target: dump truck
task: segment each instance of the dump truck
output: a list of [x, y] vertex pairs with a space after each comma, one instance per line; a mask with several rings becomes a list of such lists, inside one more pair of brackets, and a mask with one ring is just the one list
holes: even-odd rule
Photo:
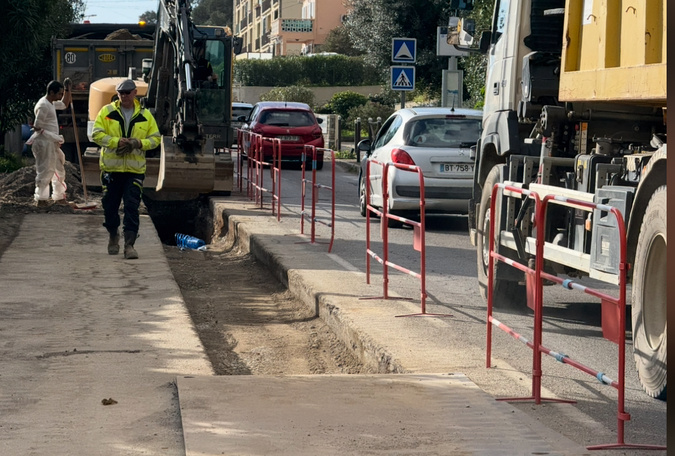
[[[542, 198], [548, 195], [616, 207], [625, 223], [634, 359], [640, 381], [650, 397], [666, 398], [667, 361], [666, 232], [666, 0], [601, 1], [597, 0], [496, 0], [491, 28], [474, 41], [488, 57], [483, 126], [475, 154], [474, 187], [469, 210], [470, 237], [477, 250], [478, 277], [484, 298], [487, 292], [490, 235], [494, 237], [497, 253], [525, 264], [534, 264], [537, 230], [544, 230], [544, 271], [559, 277], [595, 279], [600, 284], [618, 284], [620, 237], [619, 224], [609, 212], [552, 204], [543, 227], [534, 225], [532, 201], [515, 192], [501, 192], [496, 198], [495, 233], [490, 233], [490, 206], [494, 184], [504, 183], [533, 191]], [[495, 262], [493, 305], [515, 306], [526, 302], [526, 280], [523, 272], [503, 262]], [[467, 23], [462, 29], [471, 30], [471, 23]]]
[[[241, 38], [232, 35], [229, 27], [195, 25], [191, 19], [191, 9], [189, 0], [160, 0], [158, 10], [152, 57], [144, 60], [140, 68], [129, 68], [128, 77], [136, 80], [142, 105], [151, 111], [157, 122], [162, 138], [159, 149], [146, 153], [147, 170], [144, 182], [144, 195], [157, 200], [178, 200], [193, 199], [202, 194], [228, 194], [232, 191], [234, 166], [229, 147], [232, 143], [231, 112], [232, 90], [232, 69], [234, 54], [241, 51]], [[98, 80], [90, 89], [89, 119], [93, 122], [100, 108], [116, 98], [115, 88], [120, 79], [114, 77]], [[100, 176], [98, 172], [99, 150], [95, 146], [85, 150], [84, 163], [87, 182], [100, 187]], [[197, 76], [205, 58], [209, 63], [209, 78], [204, 80]]]
[[[58, 113], [60, 129], [65, 141], [61, 147], [69, 161], [78, 163], [75, 135], [76, 130], [82, 152], [88, 147], [96, 146], [87, 137], [88, 108], [89, 104], [89, 90], [92, 83], [103, 78], [127, 76], [129, 67], [141, 68], [143, 59], [151, 58], [153, 53], [155, 24], [90, 24], [70, 24], [68, 35], [63, 38], [53, 38], [52, 45], [53, 78], [60, 81], [69, 78], [73, 81], [72, 94], [72, 108]], [[73, 117], [71, 109], [74, 111], [75, 125], [73, 129]]]

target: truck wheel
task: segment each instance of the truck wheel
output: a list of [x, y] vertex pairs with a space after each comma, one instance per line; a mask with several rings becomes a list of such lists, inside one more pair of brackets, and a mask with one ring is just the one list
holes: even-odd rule
[[665, 185], [657, 189], [648, 203], [638, 238], [634, 263], [632, 286], [632, 318], [634, 357], [640, 381], [647, 394], [658, 399], [666, 400], [667, 362], [667, 263], [667, 226], [666, 222], [667, 192]]
[[[477, 237], [477, 273], [481, 295], [487, 302], [488, 288], [487, 290], [488, 278], [490, 215], [491, 194], [493, 186], [500, 182], [500, 165], [496, 165], [491, 170], [484, 184], [480, 205], [480, 210], [477, 221], [477, 226], [479, 230]], [[500, 279], [497, 273], [499, 267], [511, 267], [504, 265], [496, 265], [495, 269], [493, 289], [493, 307], [506, 308], [524, 307], [527, 301], [526, 290], [525, 286], [517, 282]]]

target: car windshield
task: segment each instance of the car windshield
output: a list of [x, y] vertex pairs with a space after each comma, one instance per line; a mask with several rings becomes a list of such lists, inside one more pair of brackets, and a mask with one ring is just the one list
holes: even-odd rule
[[241, 116], [248, 116], [248, 115], [252, 109], [252, 107], [233, 107], [232, 110], [233, 118], [237, 118]]
[[414, 146], [436, 148], [461, 147], [469, 147], [475, 144], [480, 136], [481, 132], [481, 121], [478, 119], [454, 118], [428, 118], [412, 121], [407, 130], [406, 144]]
[[259, 122], [263, 124], [273, 126], [294, 127], [311, 126], [315, 124], [315, 121], [312, 115], [308, 111], [290, 110], [282, 110], [278, 111], [269, 110], [261, 112]]

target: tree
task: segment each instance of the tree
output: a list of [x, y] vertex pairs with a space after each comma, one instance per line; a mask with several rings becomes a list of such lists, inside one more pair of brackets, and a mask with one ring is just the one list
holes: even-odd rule
[[149, 10], [145, 12], [139, 17], [139, 21], [144, 21], [148, 24], [156, 24], [157, 22], [157, 13], [158, 12]]
[[4, 142], [4, 134], [24, 122], [31, 114], [35, 103], [45, 92], [46, 85], [52, 77], [51, 50], [51, 39], [55, 36], [65, 36], [68, 24], [82, 18], [84, 8], [82, 0], [1, 0], [3, 13], [0, 17], [0, 30], [3, 30], [3, 38], [0, 42], [0, 61], [4, 62], [0, 69], [0, 136]]
[[193, 8], [192, 11], [192, 19], [194, 23], [201, 25], [224, 26], [232, 27], [233, 19], [233, 1], [211, 0], [199, 0]]
[[355, 49], [345, 26], [340, 26], [331, 30], [327, 36], [324, 43], [321, 48], [322, 51], [329, 52], [334, 52], [349, 56], [358, 56], [363, 54], [363, 52]]
[[[447, 68], [447, 57], [436, 56], [437, 27], [447, 25], [449, 17], [456, 12], [448, 10], [450, 2], [446, 0], [348, 0], [350, 12], [344, 24], [355, 48], [365, 53], [365, 60], [374, 65], [386, 80], [391, 65], [392, 39], [398, 37], [416, 38], [417, 43], [416, 86], [425, 93], [440, 97], [442, 70]], [[469, 69], [472, 78], [470, 86], [473, 92], [480, 92], [479, 86], [484, 85], [484, 57], [459, 58], [459, 68], [467, 71], [466, 62], [473, 59]], [[471, 17], [480, 16], [481, 21], [488, 17], [486, 26], [477, 20], [478, 35], [483, 28], [488, 28], [494, 0], [475, 0]]]

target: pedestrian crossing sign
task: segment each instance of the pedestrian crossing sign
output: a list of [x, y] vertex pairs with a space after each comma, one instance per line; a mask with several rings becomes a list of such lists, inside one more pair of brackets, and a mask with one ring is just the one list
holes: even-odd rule
[[392, 38], [392, 63], [416, 63], [416, 39], [412, 38]]
[[392, 90], [407, 91], [412, 91], [415, 87], [415, 66], [391, 66], [391, 86]]

